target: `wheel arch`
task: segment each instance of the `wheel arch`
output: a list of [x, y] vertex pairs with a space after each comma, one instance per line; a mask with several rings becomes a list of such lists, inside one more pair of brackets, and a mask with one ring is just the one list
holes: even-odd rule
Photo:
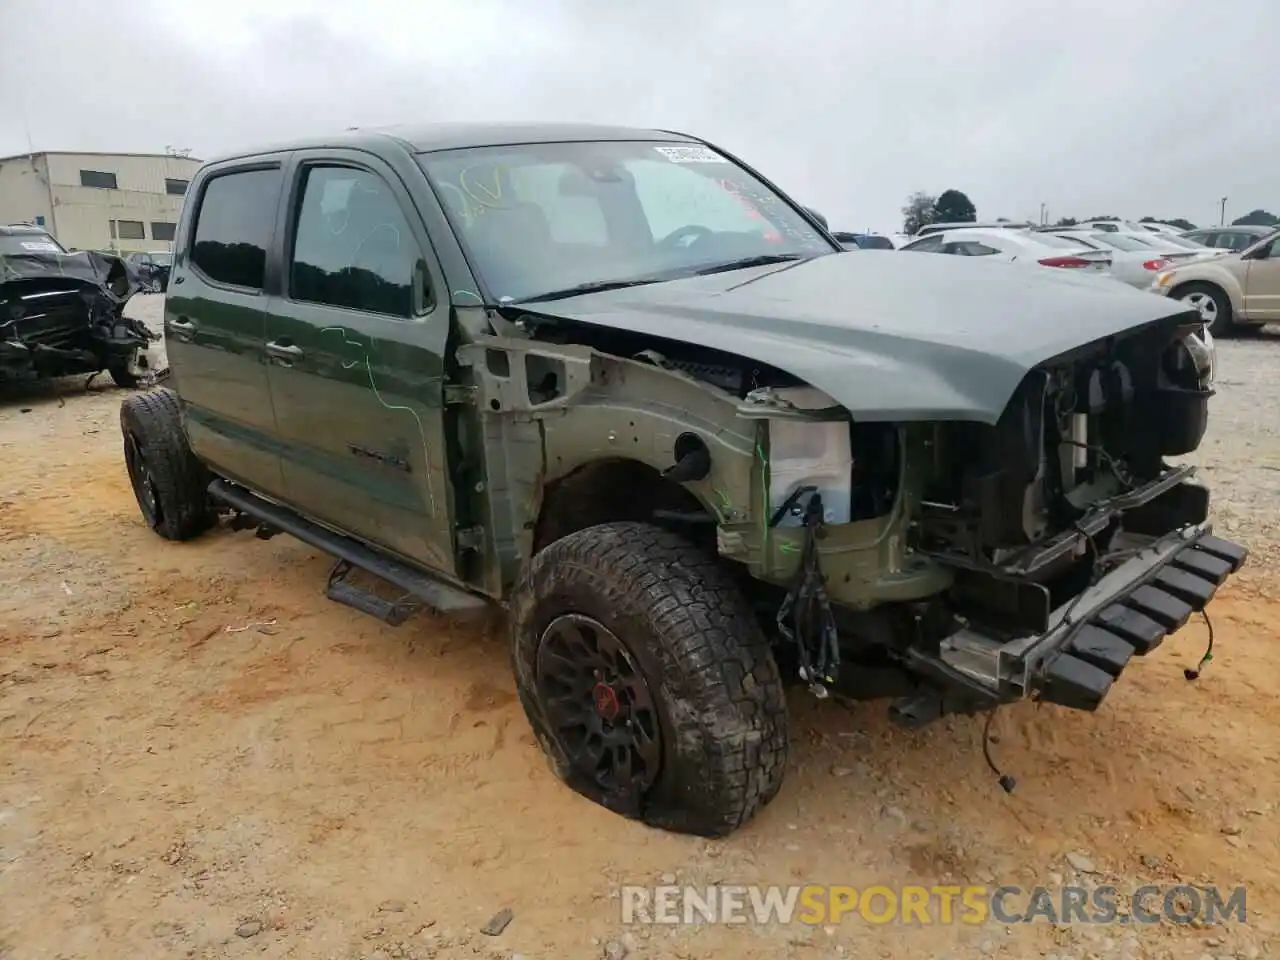
[[[636, 457], [613, 456], [593, 458], [577, 464], [546, 484], [537, 509], [531, 553], [536, 553], [553, 542], [587, 527], [603, 523], [625, 521], [654, 522], [656, 511], [717, 516], [715, 506], [687, 486], [664, 477], [658, 465]], [[714, 535], [715, 525], [708, 524], [709, 531]]]
[[1206, 287], [1221, 292], [1226, 298], [1231, 307], [1233, 317], [1239, 318], [1244, 316], [1243, 309], [1243, 292], [1238, 283], [1231, 279], [1215, 277], [1193, 277], [1179, 283], [1170, 290], [1169, 297], [1173, 299], [1180, 299], [1192, 287]]

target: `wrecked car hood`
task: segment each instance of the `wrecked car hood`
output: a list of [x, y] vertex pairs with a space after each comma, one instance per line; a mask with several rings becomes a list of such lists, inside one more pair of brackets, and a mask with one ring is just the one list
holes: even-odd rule
[[523, 312], [702, 345], [774, 366], [827, 393], [860, 421], [969, 420], [995, 424], [1022, 378], [1037, 365], [1089, 343], [1189, 311], [1185, 305], [1108, 279], [948, 256], [869, 250], [823, 256], [805, 261], [710, 275], [514, 307]]
[[19, 253], [0, 253], [0, 283], [18, 285], [5, 291], [5, 296], [11, 296], [16, 291], [39, 288], [44, 289], [72, 289], [86, 286], [101, 292], [115, 302], [122, 304], [139, 288], [139, 277], [136, 270], [122, 259], [113, 255], [87, 251], [72, 253], [26, 251]]

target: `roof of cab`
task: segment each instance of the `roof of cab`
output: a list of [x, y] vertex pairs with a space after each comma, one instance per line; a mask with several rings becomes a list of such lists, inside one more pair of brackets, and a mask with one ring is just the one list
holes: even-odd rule
[[43, 237], [49, 235], [47, 228], [31, 224], [0, 224], [0, 235], [13, 236], [27, 236], [34, 235]]
[[258, 155], [303, 149], [331, 147], [377, 150], [394, 141], [413, 153], [528, 143], [647, 140], [682, 142], [696, 142], [695, 138], [671, 131], [604, 125], [569, 123], [482, 123], [457, 122], [453, 123], [413, 124], [349, 129], [340, 133], [314, 136], [237, 151], [214, 158], [210, 162], [215, 163]]

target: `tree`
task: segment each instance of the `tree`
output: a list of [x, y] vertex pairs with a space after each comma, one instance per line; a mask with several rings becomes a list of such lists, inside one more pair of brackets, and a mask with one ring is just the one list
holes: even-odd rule
[[1280, 218], [1265, 210], [1259, 209], [1255, 209], [1248, 214], [1233, 221], [1231, 225], [1247, 225], [1270, 226], [1280, 225]]
[[1068, 217], [1064, 217], [1059, 219], [1054, 226], [1061, 227], [1073, 227], [1078, 225], [1078, 221], [1074, 218]]
[[922, 227], [935, 221], [935, 197], [921, 191], [917, 191], [909, 196], [905, 205], [902, 209], [903, 221], [903, 232], [909, 235], [913, 235]]
[[976, 208], [967, 196], [963, 192], [952, 189], [947, 189], [935, 201], [933, 214], [934, 222], [948, 223], [971, 222], [976, 221]]

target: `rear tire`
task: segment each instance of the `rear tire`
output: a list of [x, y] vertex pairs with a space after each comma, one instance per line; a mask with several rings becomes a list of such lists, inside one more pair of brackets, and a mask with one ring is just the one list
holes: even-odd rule
[[724, 836], [742, 825], [777, 794], [784, 776], [788, 745], [786, 702], [780, 675], [767, 641], [740, 590], [714, 558], [678, 536], [641, 522], [616, 522], [589, 527], [555, 541], [533, 557], [515, 593], [511, 618], [513, 665], [520, 699], [535, 733], [558, 776], [578, 793], [616, 812], [660, 828], [705, 836]]
[[1234, 323], [1230, 299], [1222, 289], [1210, 283], [1193, 282], [1179, 289], [1175, 294], [1176, 298], [1199, 310], [1208, 325], [1209, 332], [1216, 338], [1225, 338], [1238, 334], [1238, 329]]
[[157, 534], [171, 541], [182, 541], [194, 538], [209, 528], [216, 518], [207, 491], [212, 477], [188, 446], [181, 422], [181, 407], [176, 393], [170, 389], [160, 388], [126, 398], [121, 405], [120, 417], [126, 464], [131, 484], [145, 521]]

